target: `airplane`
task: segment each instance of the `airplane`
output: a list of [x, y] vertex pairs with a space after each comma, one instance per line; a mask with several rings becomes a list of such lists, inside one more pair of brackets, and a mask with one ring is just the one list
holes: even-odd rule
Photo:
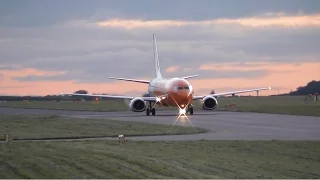
[[242, 93], [265, 90], [269, 90], [272, 88], [270, 87], [244, 90], [229, 92], [211, 94], [196, 96], [194, 95], [194, 91], [192, 86], [187, 80], [199, 76], [197, 75], [192, 75], [188, 76], [171, 78], [167, 79], [162, 76], [160, 69], [159, 61], [158, 57], [158, 53], [155, 34], [153, 34], [154, 67], [155, 71], [155, 76], [157, 76], [150, 80], [133, 79], [116, 77], [108, 77], [111, 79], [140, 83], [147, 84], [148, 88], [149, 97], [120, 96], [112, 95], [83, 94], [69, 93], [60, 93], [63, 95], [82, 96], [111, 98], [115, 99], [130, 100], [129, 107], [134, 112], [141, 112], [146, 111], [146, 115], [149, 116], [151, 112], [153, 116], [156, 114], [155, 105], [161, 105], [166, 107], [170, 106], [177, 107], [179, 110], [180, 115], [184, 115], [188, 113], [193, 116], [194, 110], [192, 103], [195, 100], [202, 100], [202, 108], [206, 110], [213, 110], [217, 108], [218, 104], [217, 97], [227, 95], [232, 95]]

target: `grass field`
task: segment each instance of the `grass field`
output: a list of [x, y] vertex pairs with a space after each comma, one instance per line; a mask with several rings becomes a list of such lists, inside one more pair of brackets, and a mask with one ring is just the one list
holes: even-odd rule
[[[305, 96], [278, 96], [262, 97], [264, 96], [257, 97], [253, 96], [251, 97], [226, 97], [218, 98], [219, 107], [216, 109], [219, 110], [237, 111], [252, 112], [268, 113], [283, 114], [302, 115], [313, 116], [320, 116], [320, 101], [316, 102], [311, 101], [307, 102], [304, 101]], [[29, 108], [54, 109], [79, 110], [102, 111], [114, 111], [129, 110], [128, 106], [122, 101], [108, 100], [110, 101], [102, 101], [98, 103], [94, 102], [82, 102], [78, 103], [68, 102], [43, 102], [39, 101], [35, 102], [12, 102], [0, 103], [0, 106], [8, 107]], [[201, 107], [200, 101], [194, 101], [195, 109], [200, 109]], [[158, 110], [167, 109], [177, 109], [172, 107], [168, 108], [163, 107], [159, 107]], [[231, 104], [236, 104], [235, 108], [225, 107]]]
[[[268, 97], [236, 97], [220, 98], [218, 99], [219, 103], [219, 110], [227, 110], [234, 111], [251, 112], [268, 113], [281, 114], [297, 115], [316, 116], [320, 116], [320, 101], [316, 102], [312, 101], [304, 101], [305, 97], [303, 96], [272, 96]], [[231, 104], [236, 104], [236, 108], [225, 108]]]
[[[35, 179], [54, 178], [72, 179], [89, 178], [320, 178], [320, 141], [194, 141], [168, 142], [128, 141], [120, 146], [116, 140], [84, 140], [82, 141], [65, 141], [57, 142], [53, 141], [37, 142], [0, 142], [0, 179], [19, 178], [31, 178]], [[169, 126], [135, 122], [129, 122], [95, 119], [75, 119], [56, 116], [31, 115], [6, 115], [0, 114], [0, 134], [11, 133], [17, 139], [38, 139], [112, 136], [120, 134], [131, 135], [152, 135], [193, 133], [207, 131], [199, 128], [182, 127], [176, 126], [168, 133]]]
[[0, 107], [24, 108], [48, 109], [65, 110], [79, 110], [86, 111], [84, 110], [91, 111], [116, 111], [129, 110], [128, 105], [126, 105], [123, 101], [117, 100], [108, 100], [106, 101], [102, 101], [98, 103], [89, 101], [84, 102], [74, 103], [71, 101], [63, 101], [59, 102], [49, 101], [9, 101], [4, 103], [0, 103]]
[[73, 138], [98, 137], [107, 137], [118, 136], [119, 134], [123, 134], [127, 136], [148, 135], [184, 134], [207, 132], [207, 129], [198, 128], [175, 126], [169, 131], [170, 125], [151, 124], [149, 123], [137, 122], [119, 121], [104, 119], [86, 119], [61, 117], [57, 116], [29, 115], [6, 115], [0, 114], [0, 139], [4, 140], [4, 134], [11, 133], [14, 139], [32, 139]]
[[320, 142], [316, 142], [257, 141], [199, 141], [177, 142], [140, 142], [128, 141], [124, 144], [120, 145], [115, 141], [100, 141], [47, 142], [32, 142], [0, 143], [0, 178], [35, 178], [39, 179], [46, 178], [71, 178], [75, 179], [80, 178], [230, 178], [257, 178], [261, 179], [272, 178], [285, 178], [287, 179], [298, 178], [302, 179], [307, 178], [320, 178]]

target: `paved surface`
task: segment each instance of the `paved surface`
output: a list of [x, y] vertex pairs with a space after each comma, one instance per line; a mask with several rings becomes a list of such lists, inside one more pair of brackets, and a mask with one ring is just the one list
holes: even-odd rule
[[[320, 140], [320, 117], [298, 116], [255, 113], [211, 111], [195, 111], [194, 115], [188, 117], [192, 124], [196, 127], [200, 127], [210, 129], [211, 132], [202, 134], [184, 135], [157, 136], [139, 137], [128, 137], [125, 139], [144, 140], [199, 140], [203, 139], [210, 140], [270, 140], [274, 139], [279, 140]], [[96, 112], [80, 111], [58, 110], [21, 109], [15, 108], [6, 108], [0, 107], [0, 113], [19, 114], [52, 114], [82, 118], [106, 118], [118, 120], [133, 121], [138, 121], [163, 124], [173, 124], [177, 118], [177, 113], [174, 111], [157, 111], [156, 116], [146, 116], [145, 113], [138, 113], [129, 111], [121, 112]], [[175, 125], [191, 126], [185, 117], [178, 121]]]

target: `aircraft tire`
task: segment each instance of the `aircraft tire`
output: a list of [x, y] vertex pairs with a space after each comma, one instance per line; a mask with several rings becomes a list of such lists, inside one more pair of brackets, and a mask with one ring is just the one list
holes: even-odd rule
[[146, 110], [146, 115], [149, 116], [150, 114], [150, 109], [148, 107]]
[[193, 107], [191, 107], [189, 108], [190, 114], [191, 115], [193, 115]]
[[153, 116], [155, 116], [155, 109], [154, 107], [151, 111]]

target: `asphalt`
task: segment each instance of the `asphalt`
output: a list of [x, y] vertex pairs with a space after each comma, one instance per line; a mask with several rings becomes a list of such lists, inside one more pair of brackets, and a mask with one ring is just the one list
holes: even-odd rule
[[[195, 111], [193, 115], [187, 115], [194, 127], [200, 127], [210, 129], [209, 133], [182, 135], [156, 136], [132, 137], [128, 137], [125, 139], [138, 140], [171, 140], [175, 141], [188, 140], [320, 140], [320, 117], [286, 115], [271, 114], [238, 112], [213, 111]], [[156, 116], [146, 116], [144, 112], [140, 113], [128, 111], [116, 112], [100, 112], [80, 111], [58, 110], [29, 109], [9, 108], [0, 107], [0, 113], [7, 114], [51, 114], [81, 118], [100, 118], [129, 121], [137, 121], [162, 124], [174, 124], [178, 116], [177, 112], [172, 110], [158, 111], [156, 112]], [[175, 125], [191, 126], [188, 120], [184, 117], [179, 119]]]

